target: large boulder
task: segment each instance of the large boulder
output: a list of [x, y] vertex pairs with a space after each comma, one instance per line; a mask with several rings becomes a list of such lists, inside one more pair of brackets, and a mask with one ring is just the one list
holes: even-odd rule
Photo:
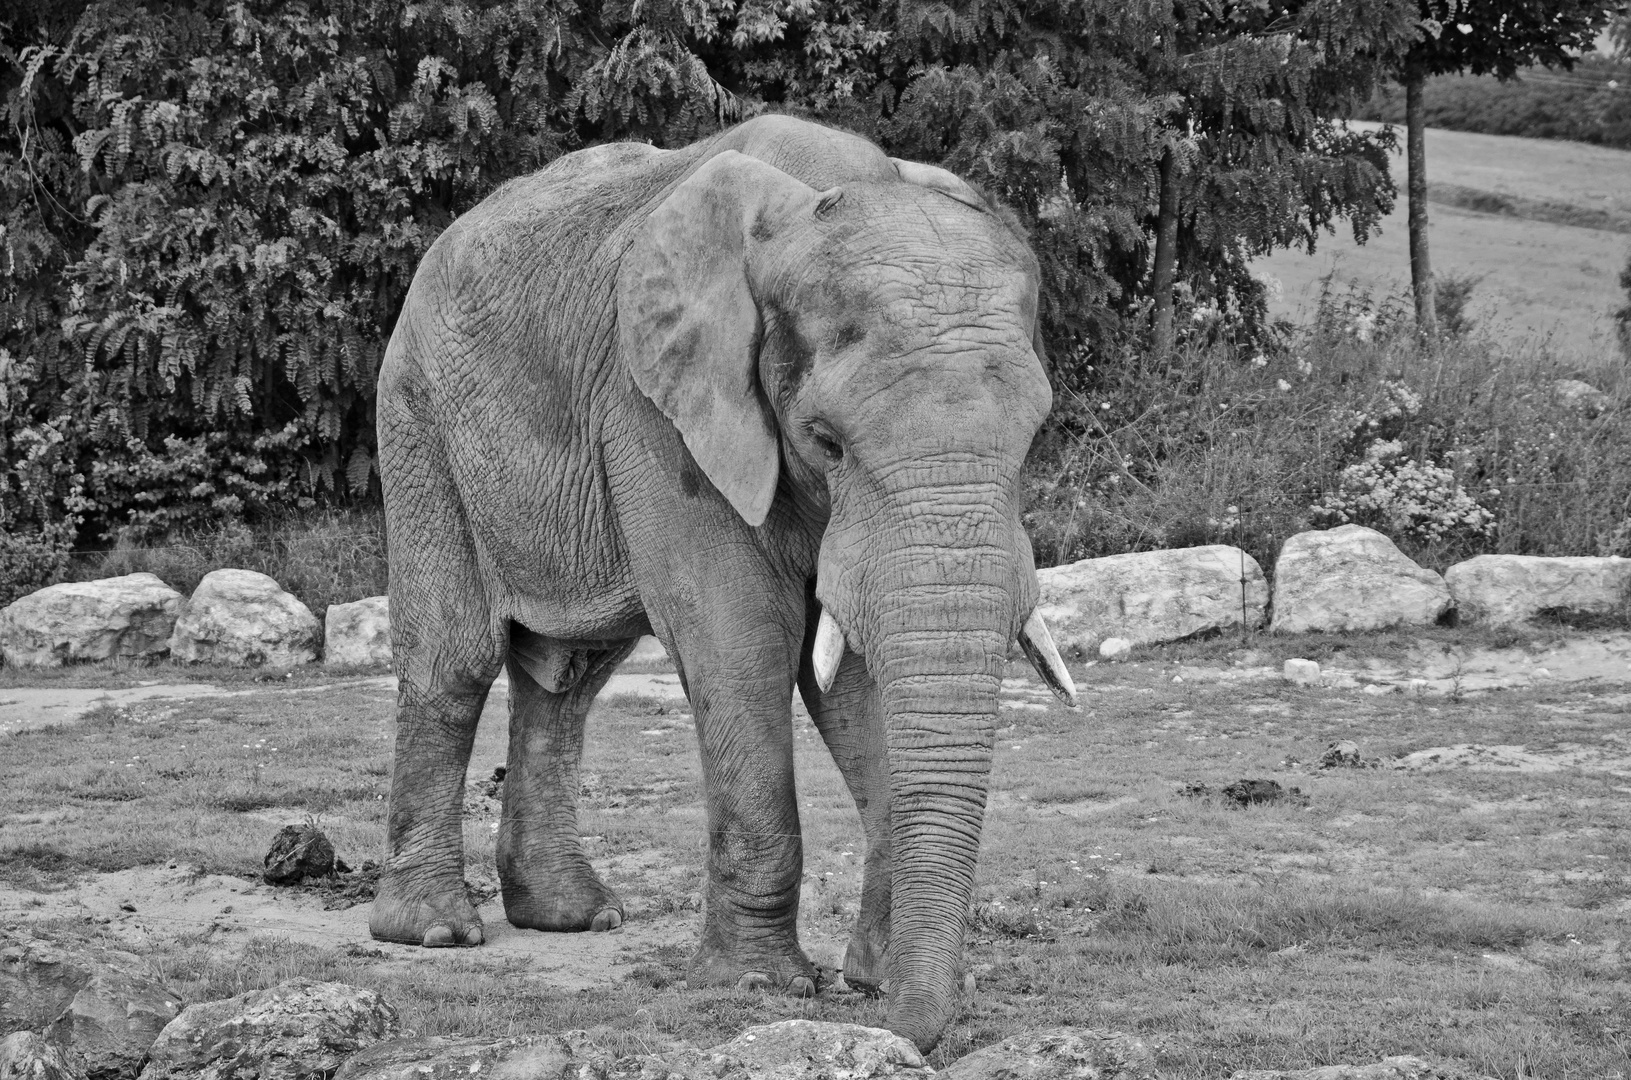
[[33, 1029], [73, 1056], [75, 1068], [95, 1080], [127, 1080], [136, 1076], [141, 1060], [164, 1027], [182, 1011], [182, 995], [165, 985], [140, 957], [114, 950], [94, 950], [71, 954], [51, 944], [28, 936], [0, 937], [0, 1030]]
[[170, 635], [184, 602], [182, 595], [151, 573], [138, 573], [104, 580], [55, 584], [20, 598], [0, 612], [0, 652], [8, 665], [52, 668], [67, 663], [158, 657], [168, 651]]
[[686, 1075], [701, 1078], [713, 1073], [748, 1074], [756, 1080], [865, 1080], [898, 1075], [929, 1078], [932, 1074], [914, 1044], [891, 1031], [852, 1024], [804, 1020], [788, 1020], [749, 1028], [734, 1039], [704, 1051], [686, 1051], [664, 1057]]
[[1442, 577], [1413, 563], [1383, 533], [1351, 523], [1334, 529], [1296, 534], [1286, 541], [1275, 565], [1273, 631], [1285, 633], [1316, 631], [1368, 631], [1400, 626], [1434, 625], [1448, 610], [1453, 601]]
[[85, 1080], [85, 1075], [70, 1053], [47, 1039], [28, 1031], [17, 1031], [0, 1040], [0, 1080]]
[[349, 1057], [398, 1033], [399, 1021], [396, 1011], [375, 992], [342, 984], [299, 979], [227, 999], [189, 1006], [163, 1030], [153, 1045], [141, 1080], [318, 1080], [331, 1076]]
[[180, 994], [144, 975], [104, 967], [96, 972], [45, 1031], [47, 1038], [79, 1055], [89, 1080], [135, 1080], [144, 1055], [166, 1026], [181, 1012], [183, 1000]]
[[1261, 625], [1269, 593], [1262, 569], [1252, 557], [1232, 545], [1212, 546], [1121, 554], [1039, 570], [1040, 609], [1061, 648], [1071, 648], [1084, 655], [1094, 655], [1103, 640], [1116, 637], [1141, 645], [1175, 641], [1208, 631]]
[[540, 1080], [562, 1076], [574, 1059], [571, 1048], [560, 1039], [549, 1037], [534, 1039], [429, 1036], [392, 1038], [375, 1044], [347, 1059], [332, 1080], [465, 1080], [478, 1075], [484, 1080]]
[[1083, 1028], [1057, 1028], [1020, 1034], [970, 1053], [938, 1072], [936, 1080], [1159, 1080], [1154, 1051], [1138, 1038], [1117, 1032], [1104, 1032]]
[[1607, 614], [1622, 610], [1631, 602], [1631, 559], [1616, 557], [1548, 557], [1513, 555], [1481, 555], [1450, 567], [1444, 577], [1456, 603], [1459, 620], [1469, 623], [1505, 625], [1523, 622], [1545, 611], [1576, 615]]
[[388, 666], [392, 656], [388, 596], [377, 596], [351, 603], [330, 605], [325, 612], [324, 663], [330, 666]]
[[173, 658], [181, 661], [290, 667], [316, 660], [322, 626], [306, 606], [267, 575], [240, 569], [221, 569], [204, 576], [177, 620], [169, 644]]
[[1228, 1080], [1482, 1080], [1478, 1076], [1453, 1065], [1437, 1065], [1411, 1056], [1394, 1056], [1373, 1064], [1359, 1065], [1342, 1064], [1297, 1070], [1236, 1070]]

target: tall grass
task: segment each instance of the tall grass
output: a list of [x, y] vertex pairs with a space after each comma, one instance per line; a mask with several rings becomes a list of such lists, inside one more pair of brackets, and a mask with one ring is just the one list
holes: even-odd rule
[[[1040, 566], [1128, 551], [1234, 542], [1269, 568], [1285, 539], [1296, 532], [1338, 523], [1315, 508], [1343, 487], [1343, 470], [1357, 464], [1377, 438], [1397, 439], [1408, 459], [1448, 471], [1461, 491], [1492, 515], [1491, 528], [1446, 527], [1439, 533], [1379, 515], [1362, 522], [1387, 532], [1412, 558], [1437, 569], [1482, 552], [1564, 555], [1631, 554], [1631, 382], [1623, 356], [1586, 373], [1557, 361], [1542, 345], [1502, 343], [1474, 328], [1429, 345], [1419, 341], [1401, 303], [1327, 293], [1314, 326], [1282, 334], [1279, 345], [1257, 356], [1220, 346], [1183, 349], [1163, 363], [1128, 355], [1105, 367], [1093, 397], [1078, 395], [1058, 404], [1062, 423], [1038, 442], [1027, 465], [1031, 502], [1026, 518]], [[1587, 379], [1602, 395], [1571, 402], [1556, 386], [1563, 379]], [[1416, 401], [1412, 412], [1388, 415], [1404, 399]]]

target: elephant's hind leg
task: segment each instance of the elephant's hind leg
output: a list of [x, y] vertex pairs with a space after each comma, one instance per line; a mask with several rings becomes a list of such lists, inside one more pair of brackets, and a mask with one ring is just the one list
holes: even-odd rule
[[547, 640], [518, 627], [513, 632], [509, 659], [511, 714], [508, 760], [504, 784], [503, 813], [497, 840], [497, 859], [506, 917], [516, 927], [550, 931], [612, 930], [623, 923], [623, 902], [597, 877], [582, 849], [577, 820], [580, 766], [587, 715], [593, 699], [637, 641], [631, 640], [593, 649]]

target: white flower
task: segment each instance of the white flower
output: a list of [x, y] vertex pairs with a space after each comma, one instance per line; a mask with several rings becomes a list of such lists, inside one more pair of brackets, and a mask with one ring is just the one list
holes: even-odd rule
[[1286, 380], [1282, 378], [1277, 381], [1277, 386], [1280, 391], [1284, 392], [1288, 391], [1292, 388], [1290, 383]]
[[1263, 367], [1267, 366], [1268, 362], [1267, 358], [1260, 354], [1251, 359], [1251, 365], [1255, 367]]

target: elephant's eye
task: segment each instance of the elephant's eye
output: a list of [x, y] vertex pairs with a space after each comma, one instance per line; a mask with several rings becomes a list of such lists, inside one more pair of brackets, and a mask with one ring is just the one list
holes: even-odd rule
[[807, 429], [811, 438], [829, 462], [836, 462], [841, 459], [843, 452], [841, 444], [835, 435], [824, 427], [812, 425]]

